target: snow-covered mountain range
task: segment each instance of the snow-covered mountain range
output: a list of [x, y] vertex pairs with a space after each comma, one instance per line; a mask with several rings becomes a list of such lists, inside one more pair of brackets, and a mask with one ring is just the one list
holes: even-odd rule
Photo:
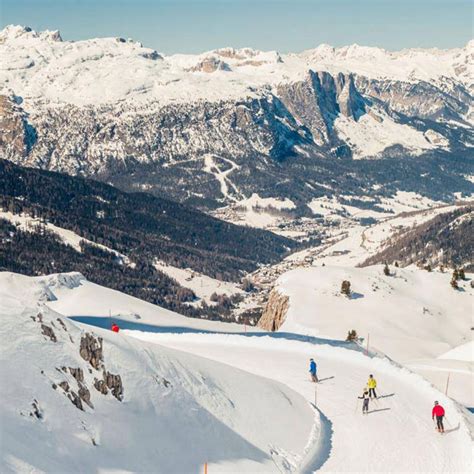
[[397, 52], [391, 52], [379, 48], [354, 45], [338, 48], [323, 44], [314, 49], [294, 54], [281, 54], [275, 51], [266, 52], [247, 48], [240, 49], [223, 48], [196, 55], [177, 54], [168, 56], [143, 46], [132, 39], [116, 38], [103, 38], [80, 41], [63, 41], [59, 31], [36, 32], [27, 27], [9, 25], [0, 32], [2, 47], [2, 80], [17, 88], [18, 93], [29, 99], [42, 99], [57, 103], [67, 103], [79, 106], [104, 104], [132, 98], [142, 102], [157, 99], [160, 103], [189, 102], [200, 100], [214, 101], [251, 96], [259, 97], [260, 88], [305, 80], [309, 70], [327, 72], [333, 76], [354, 74], [372, 80], [391, 80], [414, 84], [420, 81], [448, 89], [449, 83], [457, 82], [468, 89], [473, 86], [469, 68], [474, 46], [474, 40], [462, 48], [450, 50], [427, 49], [409, 49]]
[[[165, 55], [124, 38], [106, 38], [72, 42], [62, 41], [59, 32], [36, 32], [26, 27], [8, 26], [0, 33], [1, 155], [18, 163], [107, 180], [128, 190], [145, 190], [209, 208], [249, 199], [256, 190], [264, 197], [290, 197], [303, 204], [327, 191], [327, 187], [359, 190], [364, 183], [392, 183], [399, 173], [425, 174], [434, 194], [441, 191], [435, 180], [440, 161], [454, 157], [463, 164], [463, 173], [452, 169], [456, 181], [444, 179], [443, 194], [468, 190], [465, 175], [472, 166], [472, 78], [470, 74], [474, 42], [455, 50], [406, 50], [394, 52], [354, 45], [337, 49], [325, 45], [297, 54], [226, 48], [195, 55]], [[399, 164], [382, 177], [376, 164], [361, 164], [367, 158], [390, 158]], [[341, 174], [353, 174], [352, 183], [338, 181]]]

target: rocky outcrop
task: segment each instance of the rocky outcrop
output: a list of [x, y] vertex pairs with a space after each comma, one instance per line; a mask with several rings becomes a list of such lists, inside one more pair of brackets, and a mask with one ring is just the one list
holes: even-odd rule
[[79, 384], [79, 388], [78, 395], [81, 401], [82, 401], [87, 404], [90, 408], [94, 408], [92, 403], [91, 401], [91, 397], [89, 389], [84, 385], [83, 384]]
[[52, 327], [49, 326], [45, 324], [41, 324], [42, 334], [49, 338], [52, 342], [57, 342], [57, 338]]
[[87, 333], [81, 338], [80, 347], [80, 354], [82, 358], [91, 364], [94, 369], [98, 369], [102, 366], [103, 358], [103, 351], [102, 338], [98, 337], [97, 339], [93, 334]]
[[34, 399], [31, 405], [32, 407], [32, 411], [29, 413], [31, 417], [34, 417], [39, 420], [43, 419], [43, 412], [39, 405], [39, 404], [38, 400]]
[[277, 331], [285, 321], [289, 305], [289, 297], [280, 293], [275, 287], [270, 293], [269, 298], [263, 312], [262, 316], [259, 321], [258, 326], [268, 331]]
[[67, 396], [72, 403], [77, 408], [82, 411], [84, 411], [82, 401], [78, 394], [73, 391], [72, 391], [68, 393]]
[[[68, 392], [69, 392], [70, 387], [67, 381], [63, 381], [58, 384], [58, 385], [63, 391]], [[54, 385], [53, 388], [55, 388]]]
[[22, 157], [26, 157], [30, 152], [36, 140], [36, 133], [33, 127], [29, 124], [27, 115], [16, 101], [15, 96], [9, 97], [5, 95], [0, 95], [0, 150], [5, 158]]
[[340, 114], [357, 120], [366, 111], [365, 101], [356, 88], [353, 75], [340, 73], [336, 77], [325, 71], [310, 71], [304, 81], [281, 85], [278, 89], [278, 94], [284, 104], [296, 119], [309, 128], [316, 143], [322, 145], [329, 143], [333, 145], [342, 144], [342, 142], [334, 131], [334, 121]]
[[228, 64], [221, 60], [217, 58], [213, 57], [205, 58], [195, 66], [188, 70], [191, 72], [199, 72], [212, 73], [216, 71], [229, 71], [231, 70]]
[[78, 383], [83, 383], [84, 381], [84, 377], [83, 370], [79, 368], [75, 368], [69, 367], [69, 371], [74, 378]]
[[106, 395], [107, 395], [108, 391], [108, 388], [106, 383], [104, 380], [100, 380], [96, 378], [94, 380], [94, 386], [98, 392], [99, 391], [101, 394]]
[[122, 401], [123, 399], [123, 387], [121, 377], [120, 375], [112, 374], [109, 372], [104, 370], [102, 380], [95, 378], [94, 381], [94, 385], [95, 389], [106, 396], [110, 388], [112, 394], [117, 400]]
[[462, 121], [461, 117], [468, 113], [473, 99], [471, 94], [463, 85], [454, 83], [446, 79], [446, 91], [440, 90], [438, 85], [422, 81], [416, 82], [408, 82], [370, 79], [359, 75], [355, 81], [355, 85], [361, 94], [384, 105], [394, 111], [410, 117], [418, 117], [433, 120], [449, 120]]
[[106, 386], [110, 389], [112, 394], [117, 400], [122, 401], [123, 397], [123, 387], [121, 377], [120, 375], [112, 374], [108, 371], [104, 371], [103, 376]]

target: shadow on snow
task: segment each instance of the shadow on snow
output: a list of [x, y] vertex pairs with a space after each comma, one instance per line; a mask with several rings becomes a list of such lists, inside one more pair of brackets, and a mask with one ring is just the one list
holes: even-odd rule
[[303, 342], [320, 345], [327, 345], [335, 347], [340, 347], [365, 353], [365, 349], [353, 342], [347, 341], [320, 338], [313, 336], [303, 335], [287, 332], [235, 332], [217, 331], [179, 326], [161, 326], [133, 321], [129, 321], [118, 318], [111, 318], [107, 316], [86, 316], [76, 315], [68, 317], [69, 319], [85, 324], [105, 329], [110, 329], [112, 322], [116, 322], [122, 330], [129, 330], [163, 334], [183, 334], [187, 333], [202, 334], [221, 334], [248, 337], [268, 337], [276, 339], [282, 339]]

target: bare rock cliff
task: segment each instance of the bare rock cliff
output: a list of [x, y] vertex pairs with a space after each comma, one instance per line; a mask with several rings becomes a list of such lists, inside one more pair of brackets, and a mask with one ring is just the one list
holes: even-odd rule
[[285, 321], [289, 305], [289, 300], [288, 296], [280, 294], [275, 288], [270, 292], [269, 298], [258, 324], [260, 328], [270, 331], [277, 331]]

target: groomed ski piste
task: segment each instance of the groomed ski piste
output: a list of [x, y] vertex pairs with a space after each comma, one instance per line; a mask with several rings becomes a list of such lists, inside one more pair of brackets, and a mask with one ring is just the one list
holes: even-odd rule
[[[1, 355], [2, 359], [1, 410], [2, 439], [0, 472], [167, 472], [186, 473], [203, 472], [207, 462], [207, 473], [234, 472], [308, 473], [314, 472], [471, 472], [473, 465], [472, 415], [458, 403], [444, 395], [423, 378], [383, 356], [368, 353], [356, 344], [284, 330], [274, 333], [244, 329], [238, 325], [190, 319], [87, 281], [78, 274], [52, 275], [48, 277], [27, 277], [10, 273], [0, 273]], [[103, 338], [103, 362], [106, 371], [122, 376], [123, 398], [120, 402], [110, 392], [103, 394], [94, 388], [94, 381], [103, 375], [79, 355], [79, 343], [86, 333]], [[360, 396], [370, 373], [378, 380], [378, 400], [370, 403], [368, 416], [361, 413]], [[83, 411], [76, 409], [59, 383], [69, 381], [69, 393], [88, 386], [92, 408], [83, 403]], [[430, 412], [435, 399], [447, 409], [444, 436], [435, 431]], [[308, 364], [310, 356], [317, 360], [320, 383], [314, 384], [309, 381]], [[83, 368], [84, 380], [79, 384], [67, 368]], [[57, 342], [42, 334], [42, 323], [54, 329]], [[122, 327], [118, 334], [109, 330], [112, 319]]]

